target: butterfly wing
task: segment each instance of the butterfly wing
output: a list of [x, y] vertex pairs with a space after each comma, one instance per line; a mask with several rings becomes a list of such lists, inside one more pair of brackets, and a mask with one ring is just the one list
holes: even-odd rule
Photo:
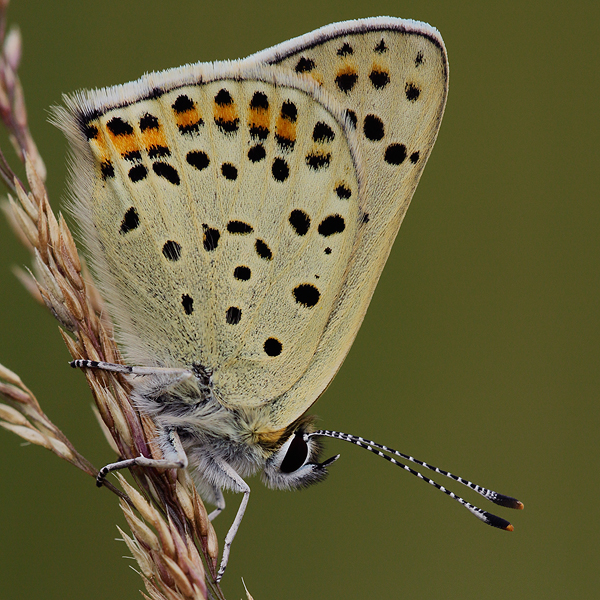
[[328, 325], [305, 375], [272, 406], [274, 420], [285, 421], [290, 415], [299, 416], [326, 387], [343, 361], [357, 333], [394, 240], [437, 136], [445, 106], [448, 88], [448, 63], [444, 44], [437, 30], [424, 23], [383, 17], [332, 24], [246, 58], [248, 64], [271, 64], [314, 79], [344, 110], [358, 137], [357, 142], [364, 178], [360, 201], [360, 212], [366, 222], [355, 241], [341, 293], [337, 299]]
[[235, 63], [199, 64], [150, 75], [134, 83], [71, 97], [56, 119], [69, 138], [74, 153], [73, 204], [101, 288], [110, 303], [130, 363], [176, 367], [201, 365], [213, 372], [216, 397], [227, 407], [263, 407], [262, 422], [275, 431], [302, 415], [328, 385], [346, 355], [357, 332], [398, 229], [437, 134], [446, 99], [448, 70], [444, 46], [437, 32], [425, 25], [381, 17], [332, 25]]
[[74, 154], [74, 211], [85, 232], [84, 238], [101, 288], [110, 303], [128, 359], [134, 364], [182, 367], [201, 365], [213, 372], [215, 396], [225, 405], [248, 408], [274, 401], [302, 377], [312, 360], [339, 295], [361, 221], [358, 201], [360, 194], [356, 158], [343, 115], [312, 82], [264, 66], [198, 65], [149, 76], [135, 83], [71, 97], [57, 119], [71, 141]]

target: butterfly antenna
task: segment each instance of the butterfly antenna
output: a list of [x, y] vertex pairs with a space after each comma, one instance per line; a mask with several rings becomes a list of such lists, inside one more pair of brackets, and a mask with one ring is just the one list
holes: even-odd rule
[[524, 509], [523, 503], [512, 497], [504, 495], [480, 486], [444, 470], [388, 447], [360, 437], [340, 432], [325, 430], [319, 430], [308, 434], [309, 437], [320, 436], [338, 439], [352, 443], [373, 453], [400, 467], [446, 494], [455, 500], [483, 522], [494, 527], [509, 531], [514, 529], [511, 523], [506, 520], [481, 509], [471, 504], [441, 485], [412, 468], [398, 461], [384, 452], [391, 454], [447, 477], [464, 485], [476, 492], [491, 502], [504, 507], [516, 509]]

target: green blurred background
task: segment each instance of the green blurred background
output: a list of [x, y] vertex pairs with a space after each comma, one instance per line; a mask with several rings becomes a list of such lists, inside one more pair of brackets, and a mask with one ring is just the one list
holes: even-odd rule
[[[236, 541], [223, 587], [228, 599], [243, 597], [242, 576], [256, 600], [320, 598], [596, 598], [599, 579], [598, 459], [599, 335], [599, 97], [598, 4], [581, 0], [568, 2], [388, 1], [322, 0], [306, 2], [81, 1], [15, 2], [10, 7], [11, 22], [20, 24], [24, 41], [22, 76], [32, 130], [49, 170], [48, 186], [56, 208], [65, 189], [65, 141], [47, 121], [49, 107], [60, 102], [62, 92], [126, 82], [144, 73], [190, 62], [238, 58], [337, 20], [385, 14], [429, 22], [442, 32], [450, 58], [450, 95], [440, 135], [359, 335], [342, 370], [315, 408], [323, 426], [368, 436], [522, 500], [526, 511], [493, 510], [516, 525], [512, 534], [486, 527], [443, 495], [372, 455], [340, 442], [327, 442], [327, 452], [343, 454], [326, 483], [298, 493], [271, 492], [254, 478], [250, 505]], [[0, 599], [137, 598], [141, 580], [130, 570], [115, 525], [126, 526], [113, 495], [96, 489], [91, 479], [39, 447], [23, 446], [15, 435], [0, 431]], [[78, 449], [98, 466], [114, 459], [95, 423], [83, 377], [67, 368], [68, 355], [51, 316], [33, 303], [11, 274], [10, 267], [28, 260], [2, 221], [0, 225], [0, 362], [19, 373]], [[240, 497], [228, 495], [229, 508], [215, 524], [221, 540], [229, 525]], [[466, 497], [481, 506], [486, 502], [467, 492]]]

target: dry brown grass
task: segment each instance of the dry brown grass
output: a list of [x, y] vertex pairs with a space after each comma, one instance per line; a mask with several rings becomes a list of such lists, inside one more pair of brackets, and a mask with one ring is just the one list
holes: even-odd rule
[[[0, 0], [0, 116], [18, 156], [26, 166], [27, 182], [20, 181], [0, 150], [0, 175], [11, 192], [4, 209], [16, 235], [32, 253], [32, 272], [19, 274], [20, 279], [35, 298], [46, 306], [60, 323], [62, 337], [72, 357], [120, 363], [120, 354], [113, 338], [113, 328], [102, 300], [78, 254], [72, 235], [62, 215], [55, 216], [51, 208], [45, 184], [46, 171], [28, 127], [24, 96], [17, 74], [21, 55], [21, 40], [17, 30], [6, 31], [6, 13], [8, 0]], [[106, 486], [118, 495], [132, 535], [121, 533], [138, 564], [147, 592], [146, 598], [168, 600], [224, 598], [215, 581], [218, 546], [215, 532], [187, 471], [144, 469], [133, 467], [132, 472], [139, 491], [118, 476], [120, 490], [108, 482]], [[142, 455], [161, 459], [160, 451], [153, 442], [155, 427], [151, 419], [138, 413], [131, 402], [128, 383], [121, 375], [97, 370], [86, 370], [85, 375], [92, 393], [107, 440], [119, 457], [128, 458]], [[31, 443], [43, 446], [95, 478], [98, 471], [73, 446], [65, 436], [42, 411], [36, 398], [15, 373], [0, 365], [0, 395], [6, 403], [0, 405], [0, 425]]]

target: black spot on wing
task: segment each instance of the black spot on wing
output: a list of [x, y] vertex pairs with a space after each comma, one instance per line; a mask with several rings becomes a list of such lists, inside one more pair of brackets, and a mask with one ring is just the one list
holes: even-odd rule
[[99, 132], [97, 127], [93, 125], [85, 125], [83, 129], [84, 133], [85, 136], [87, 140], [94, 139], [97, 137]]
[[300, 236], [304, 236], [308, 232], [310, 225], [310, 218], [307, 213], [301, 210], [296, 209], [291, 212], [289, 217], [289, 221], [296, 234]]
[[289, 167], [285, 160], [281, 158], [277, 158], [273, 160], [272, 170], [272, 174], [275, 180], [279, 182], [284, 182], [288, 178], [289, 174]]
[[240, 308], [236, 307], [229, 307], [226, 312], [226, 321], [228, 324], [235, 325], [240, 322], [242, 316], [242, 312]]
[[169, 260], [174, 262], [178, 260], [181, 256], [181, 245], [173, 240], [169, 240], [163, 245], [162, 252], [165, 257]]
[[266, 157], [266, 152], [264, 147], [262, 144], [258, 144], [248, 149], [248, 157], [250, 161], [254, 163], [259, 162]]
[[312, 59], [305, 57], [301, 57], [298, 61], [295, 67], [295, 71], [298, 73], [306, 73], [312, 71], [315, 67], [315, 63]]
[[187, 153], [186, 158], [187, 163], [199, 170], [205, 169], [210, 163], [209, 157], [205, 152], [201, 151], [191, 151]]
[[353, 69], [348, 69], [338, 73], [335, 79], [335, 82], [339, 90], [345, 93], [349, 93], [354, 87], [358, 79], [358, 75]]
[[193, 304], [194, 302], [192, 297], [187, 294], [183, 294], [182, 297], [182, 304], [184, 311], [187, 315], [191, 315], [193, 312]]
[[227, 226], [227, 230], [230, 234], [234, 234], [243, 235], [253, 232], [252, 226], [244, 222], [236, 220], [228, 222]]
[[352, 47], [349, 43], [344, 43], [336, 52], [338, 56], [346, 56], [351, 55], [355, 52], [354, 51]]
[[385, 43], [383, 39], [381, 39], [381, 40], [374, 48], [374, 52], [381, 54], [387, 52], [388, 48]]
[[346, 200], [350, 198], [352, 194], [351, 190], [346, 184], [342, 183], [341, 183], [336, 186], [335, 191], [337, 195], [340, 199], [342, 199]]
[[271, 260], [273, 256], [272, 252], [266, 243], [262, 239], [257, 239], [255, 245], [255, 249], [260, 258], [267, 260]]
[[407, 156], [406, 145], [398, 143], [394, 143], [389, 145], [385, 150], [384, 159], [388, 164], [395, 165], [399, 165], [403, 163]]
[[195, 106], [193, 100], [186, 95], [182, 95], [178, 96], [178, 97], [172, 105], [172, 109], [177, 113], [180, 114], [190, 110], [194, 109]]
[[297, 122], [297, 108], [295, 104], [288, 100], [286, 100], [282, 105], [281, 112], [281, 116], [287, 120], [293, 123]]
[[319, 225], [318, 230], [319, 234], [325, 237], [328, 237], [335, 234], [343, 232], [345, 229], [345, 222], [342, 216], [338, 214], [330, 215], [323, 219]]
[[272, 337], [267, 339], [264, 343], [263, 348], [265, 352], [268, 356], [274, 357], [280, 355], [282, 351], [282, 343], [275, 338]]
[[126, 121], [118, 117], [114, 117], [107, 122], [107, 128], [114, 136], [130, 135], [133, 133], [133, 129], [131, 125]]
[[148, 113], [147, 113], [140, 118], [140, 122], [139, 124], [141, 133], [147, 130], [159, 130], [159, 122], [157, 117]]
[[306, 157], [306, 163], [310, 168], [314, 170], [318, 170], [329, 167], [331, 159], [331, 154], [323, 152], [310, 152]]
[[171, 165], [167, 163], [163, 162], [154, 162], [152, 165], [153, 170], [156, 175], [168, 181], [174, 185], [180, 185], [180, 178], [178, 173], [176, 169]]
[[139, 150], [133, 150], [121, 154], [122, 158], [130, 162], [136, 162], [140, 160], [141, 160], [141, 154]]
[[154, 145], [148, 148], [148, 157], [151, 159], [167, 157], [171, 155], [169, 148], [165, 146]]
[[314, 125], [312, 137], [314, 141], [318, 143], [324, 143], [333, 141], [335, 137], [335, 134], [331, 127], [325, 123], [320, 121]]
[[223, 88], [216, 94], [214, 99], [216, 104], [220, 106], [227, 106], [233, 104], [233, 99], [231, 95], [227, 89]]
[[377, 141], [381, 140], [384, 136], [384, 125], [381, 119], [375, 115], [370, 114], [365, 117], [363, 124], [363, 131], [366, 138], [371, 141]]
[[110, 160], [106, 160], [101, 163], [100, 167], [102, 179], [105, 180], [111, 178], [115, 176], [113, 164]]
[[254, 93], [252, 98], [250, 102], [250, 107], [254, 109], [261, 109], [265, 110], [269, 108], [269, 103], [267, 95], [262, 92], [257, 92]]
[[308, 308], [314, 307], [318, 302], [320, 298], [320, 293], [317, 287], [312, 284], [303, 284], [296, 286], [293, 290], [293, 295], [297, 303], [298, 303]]
[[204, 231], [203, 240], [203, 246], [206, 251], [214, 251], [218, 246], [219, 241], [220, 237], [220, 232], [218, 229], [209, 227], [206, 223], [202, 225]]
[[236, 167], [230, 163], [223, 163], [221, 167], [221, 171], [223, 176], [227, 179], [232, 181], [237, 179], [238, 172]]
[[414, 83], [406, 83], [405, 90], [406, 97], [409, 101], [414, 102], [419, 98], [421, 91]]
[[242, 281], [246, 281], [250, 279], [251, 275], [251, 271], [249, 267], [243, 266], [239, 266], [235, 268], [234, 273], [234, 278]]
[[148, 172], [146, 167], [142, 163], [132, 167], [128, 172], [128, 176], [133, 183], [143, 180], [147, 177]]
[[132, 230], [137, 228], [140, 222], [139, 219], [139, 215], [137, 211], [133, 206], [126, 211], [120, 227], [120, 233], [125, 234]]
[[389, 73], [383, 70], [373, 69], [369, 75], [369, 78], [374, 88], [378, 90], [382, 89], [390, 82], [390, 78]]

